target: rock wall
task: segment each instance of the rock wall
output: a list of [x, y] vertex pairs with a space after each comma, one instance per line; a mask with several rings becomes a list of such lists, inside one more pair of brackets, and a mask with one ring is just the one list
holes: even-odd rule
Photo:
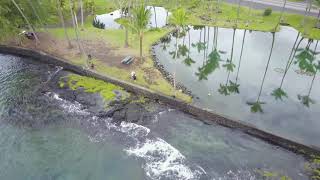
[[250, 124], [223, 116], [213, 111], [201, 108], [197, 106], [190, 104], [184, 102], [179, 100], [137, 85], [107, 76], [101, 75], [97, 73], [79, 66], [74, 65], [70, 63], [66, 60], [53, 56], [43, 52], [19, 47], [15, 47], [0, 45], [0, 53], [10, 54], [32, 58], [36, 59], [42, 62], [51, 64], [62, 67], [66, 70], [73, 72], [77, 74], [91, 77], [109, 82], [120, 86], [124, 88], [128, 91], [144, 96], [156, 101], [159, 101], [173, 107], [174, 108], [194, 116], [198, 119], [208, 124], [218, 124], [230, 128], [241, 131], [245, 133], [261, 139], [270, 143], [281, 147], [296, 153], [298, 153], [311, 158], [312, 155], [320, 155], [320, 148], [312, 146], [302, 144], [276, 135], [262, 130]]

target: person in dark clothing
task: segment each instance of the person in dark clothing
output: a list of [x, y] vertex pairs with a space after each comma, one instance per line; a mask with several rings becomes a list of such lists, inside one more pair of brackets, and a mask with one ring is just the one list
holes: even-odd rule
[[90, 65], [91, 69], [94, 69], [95, 66], [93, 62], [92, 63], [92, 58], [91, 54], [88, 54], [88, 64]]

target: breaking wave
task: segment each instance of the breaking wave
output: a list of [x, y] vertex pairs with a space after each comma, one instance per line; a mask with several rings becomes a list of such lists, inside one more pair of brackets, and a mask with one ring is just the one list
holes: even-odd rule
[[74, 101], [76, 102], [73, 103], [64, 99], [60, 98], [58, 94], [51, 92], [47, 92], [45, 95], [51, 98], [60, 102], [59, 104], [66, 112], [75, 114], [84, 115], [89, 115], [90, 113], [85, 109], [83, 109], [82, 105], [78, 102]]

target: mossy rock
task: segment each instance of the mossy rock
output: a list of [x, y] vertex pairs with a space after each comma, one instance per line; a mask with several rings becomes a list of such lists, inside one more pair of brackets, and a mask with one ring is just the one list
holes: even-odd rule
[[78, 75], [74, 74], [71, 74], [66, 77], [62, 77], [59, 82], [59, 87], [61, 88], [65, 88], [66, 86], [73, 90], [78, 90], [83, 88], [84, 92], [91, 93], [99, 93], [106, 103], [117, 100], [118, 101], [124, 100], [130, 97], [130, 93], [126, 92], [122, 87], [100, 80], [99, 80], [92, 78]]

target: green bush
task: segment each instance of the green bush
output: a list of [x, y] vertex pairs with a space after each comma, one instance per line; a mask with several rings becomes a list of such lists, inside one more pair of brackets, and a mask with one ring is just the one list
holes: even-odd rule
[[266, 8], [264, 11], [263, 15], [266, 16], [268, 16], [272, 14], [272, 9], [270, 8]]

